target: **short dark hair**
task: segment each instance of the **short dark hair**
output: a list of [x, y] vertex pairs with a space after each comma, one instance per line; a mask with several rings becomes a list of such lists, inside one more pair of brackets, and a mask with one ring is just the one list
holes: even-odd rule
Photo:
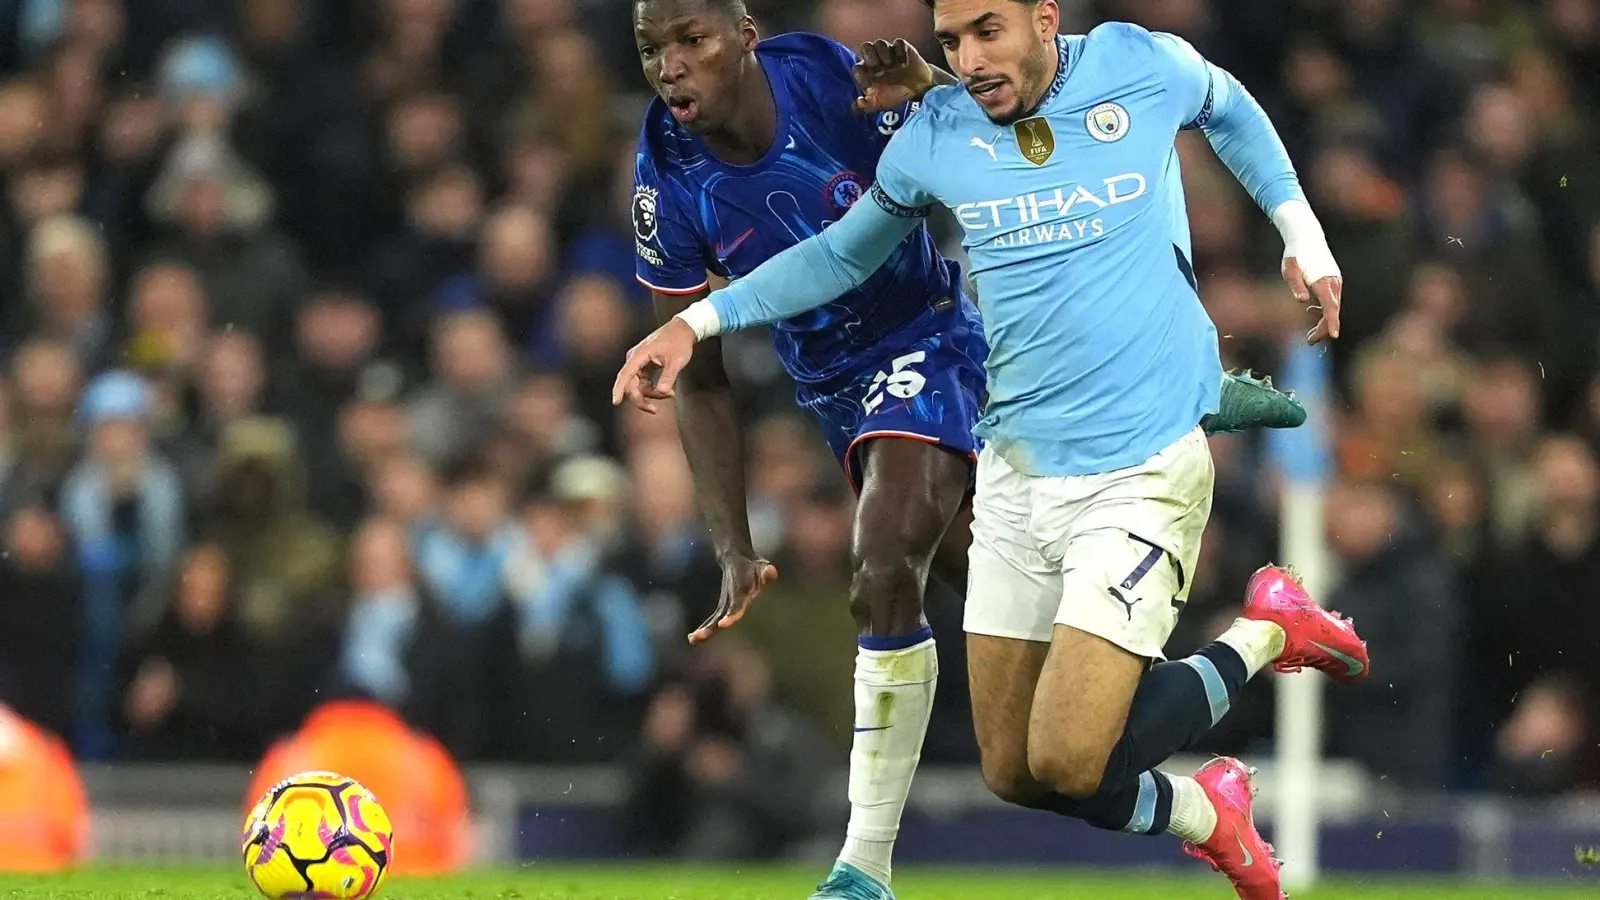
[[[698, 2], [710, 10], [728, 17], [735, 21], [742, 19], [748, 15], [748, 11], [745, 0], [691, 0], [691, 2]], [[635, 8], [656, 2], [668, 2], [668, 0], [632, 0]]]
[[[1039, 0], [1013, 0], [1013, 2], [1018, 2], [1027, 5], [1036, 5]], [[922, 0], [923, 4], [931, 9], [935, 7], [937, 0]]]

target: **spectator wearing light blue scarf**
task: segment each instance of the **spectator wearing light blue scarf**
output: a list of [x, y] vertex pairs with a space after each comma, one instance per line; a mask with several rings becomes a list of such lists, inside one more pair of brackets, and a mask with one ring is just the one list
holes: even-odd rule
[[179, 561], [186, 535], [181, 481], [173, 468], [151, 448], [146, 425], [151, 409], [150, 389], [136, 376], [126, 372], [110, 372], [92, 381], [81, 398], [80, 415], [88, 429], [88, 454], [68, 475], [61, 498], [61, 516], [75, 543], [85, 587], [86, 624], [80, 662], [78, 752], [89, 758], [103, 758], [113, 752], [109, 723], [110, 702], [115, 690], [114, 667], [122, 637], [125, 608], [143, 587], [168, 577]]
[[354, 537], [350, 558], [349, 579], [354, 595], [341, 654], [340, 670], [343, 681], [358, 692], [400, 710], [412, 695], [412, 675], [409, 659], [421, 611], [420, 589], [413, 579], [406, 530], [400, 523], [379, 519], [364, 524]]

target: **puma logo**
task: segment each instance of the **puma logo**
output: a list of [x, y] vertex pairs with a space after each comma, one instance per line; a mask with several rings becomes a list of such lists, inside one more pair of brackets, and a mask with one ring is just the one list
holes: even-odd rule
[[1125, 607], [1129, 622], [1131, 623], [1133, 606], [1141, 599], [1136, 597], [1131, 600], [1127, 599], [1116, 586], [1108, 586], [1107, 590], [1111, 595], [1115, 599]]
[[984, 150], [990, 155], [992, 162], [998, 162], [997, 158], [995, 145], [991, 143], [986, 143], [977, 137], [973, 137], [970, 142], [969, 146], [979, 148]]

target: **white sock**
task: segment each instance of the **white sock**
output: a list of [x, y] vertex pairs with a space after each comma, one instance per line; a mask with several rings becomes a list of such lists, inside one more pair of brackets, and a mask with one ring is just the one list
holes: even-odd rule
[[850, 760], [849, 791], [851, 810], [846, 841], [838, 858], [887, 884], [890, 878], [892, 852], [913, 775], [918, 764], [934, 698], [938, 667], [934, 641], [930, 638], [914, 646], [897, 650], [858, 650], [855, 674], [855, 732]]
[[1284, 630], [1275, 623], [1239, 617], [1218, 640], [1236, 651], [1245, 663], [1249, 677], [1253, 677], [1262, 669], [1274, 661], [1283, 653], [1286, 637]]
[[1210, 838], [1217, 824], [1218, 819], [1216, 811], [1211, 801], [1197, 781], [1190, 776], [1167, 776], [1173, 791], [1172, 807], [1168, 832], [1198, 844]]

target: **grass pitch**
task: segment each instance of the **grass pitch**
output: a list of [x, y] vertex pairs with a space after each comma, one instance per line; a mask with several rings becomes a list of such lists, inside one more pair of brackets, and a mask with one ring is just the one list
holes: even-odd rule
[[[398, 879], [386, 883], [379, 896], [388, 900], [805, 900], [820, 873], [812, 869], [699, 867], [528, 865], [520, 868], [438, 880]], [[1052, 900], [1071, 897], [1098, 900], [1227, 900], [1234, 895], [1220, 875], [1164, 876], [1086, 872], [968, 869], [945, 870], [907, 867], [896, 872], [895, 885], [899, 900]], [[97, 868], [60, 876], [0, 876], [0, 898], [51, 900], [250, 900], [257, 897], [241, 872], [211, 869], [145, 869]], [[1472, 885], [1423, 880], [1343, 880], [1294, 896], [1298, 900], [1592, 900], [1600, 894], [1597, 884]]]

